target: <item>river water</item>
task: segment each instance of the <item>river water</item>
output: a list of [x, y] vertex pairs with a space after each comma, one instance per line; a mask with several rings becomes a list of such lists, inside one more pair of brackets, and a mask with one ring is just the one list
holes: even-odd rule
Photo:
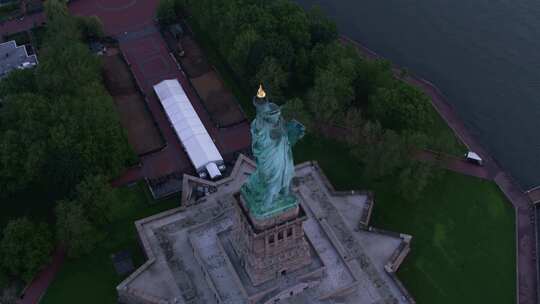
[[525, 190], [540, 183], [540, 0], [295, 0], [306, 8], [317, 4], [337, 23], [340, 32], [359, 42], [402, 67], [438, 86], [472, 133], [501, 165], [515, 177]]

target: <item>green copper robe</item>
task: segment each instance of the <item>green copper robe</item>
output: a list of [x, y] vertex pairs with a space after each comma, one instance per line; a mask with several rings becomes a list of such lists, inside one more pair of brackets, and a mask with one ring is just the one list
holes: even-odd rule
[[281, 112], [278, 106], [264, 99], [255, 101], [257, 109], [257, 118], [251, 123], [252, 150], [257, 166], [256, 170], [242, 187], [241, 192], [252, 214], [259, 218], [266, 218], [296, 206], [296, 198], [290, 192], [291, 181], [294, 176], [294, 164], [291, 147], [304, 135], [304, 127], [295, 120], [285, 123], [281, 116]]

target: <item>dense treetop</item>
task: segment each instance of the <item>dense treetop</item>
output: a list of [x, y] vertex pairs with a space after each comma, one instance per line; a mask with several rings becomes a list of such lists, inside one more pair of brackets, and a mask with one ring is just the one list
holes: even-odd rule
[[272, 99], [284, 106], [284, 114], [288, 117], [297, 117], [312, 131], [324, 136], [341, 137], [351, 145], [351, 153], [363, 164], [365, 177], [374, 180], [389, 175], [398, 175], [405, 185], [413, 191], [421, 191], [425, 183], [421, 180], [418, 187], [410, 187], [411, 180], [417, 171], [419, 178], [430, 178], [430, 168], [412, 160], [411, 156], [419, 148], [438, 145], [437, 136], [433, 131], [433, 113], [429, 100], [422, 92], [394, 77], [389, 62], [382, 60], [369, 61], [363, 58], [356, 49], [339, 38], [335, 24], [324, 16], [317, 7], [307, 11], [289, 0], [232, 0], [228, 1], [210, 0], [162, 0], [157, 16], [162, 23], [169, 24], [183, 16], [198, 31], [209, 38], [239, 81], [250, 85], [254, 92], [259, 83], [263, 83]]
[[[109, 184], [110, 179], [117, 176], [135, 158], [118, 119], [112, 98], [105, 89], [101, 75], [101, 60], [90, 52], [86, 39], [94, 39], [104, 35], [100, 21], [95, 17], [76, 17], [69, 15], [64, 1], [50, 0], [45, 2], [47, 18], [46, 32], [40, 52], [40, 62], [36, 69], [15, 71], [0, 82], [0, 198], [3, 210], [11, 212], [10, 217], [25, 215], [34, 209], [44, 210], [43, 205], [49, 206], [39, 218], [56, 223], [57, 239], [68, 248], [70, 256], [77, 256], [88, 252], [103, 234], [104, 226], [114, 218], [114, 209], [120, 200]], [[8, 223], [0, 222], [0, 261], [0, 271], [28, 281], [46, 260], [53, 246], [51, 234], [44, 224], [34, 224], [32, 218], [22, 217]], [[19, 197], [35, 197], [40, 199], [29, 200]], [[56, 210], [52, 204], [59, 199]]]
[[115, 111], [113, 101], [102, 84], [100, 59], [90, 52], [83, 39], [77, 19], [67, 14], [65, 6], [55, 1], [46, 1], [48, 19], [46, 37], [40, 55], [40, 63], [36, 70], [16, 71], [0, 82], [0, 91], [3, 97], [0, 115], [0, 196], [23, 190], [31, 184], [38, 183], [53, 191], [55, 195], [60, 197], [68, 193], [88, 174], [104, 174], [110, 177], [118, 174], [132, 155]]

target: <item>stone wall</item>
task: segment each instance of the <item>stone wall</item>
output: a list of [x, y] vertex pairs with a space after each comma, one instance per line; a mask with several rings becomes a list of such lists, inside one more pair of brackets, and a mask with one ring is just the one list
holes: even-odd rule
[[289, 216], [282, 222], [272, 227], [266, 228], [260, 232], [253, 223], [254, 219], [251, 219], [248, 212], [242, 204], [241, 200], [237, 195], [236, 214], [236, 221], [234, 233], [235, 244], [243, 262], [244, 267], [252, 282], [256, 286], [276, 278], [280, 275], [289, 271], [293, 271], [309, 264], [311, 260], [309, 247], [305, 239], [302, 224], [306, 218], [305, 213], [296, 211], [296, 215], [293, 219]]

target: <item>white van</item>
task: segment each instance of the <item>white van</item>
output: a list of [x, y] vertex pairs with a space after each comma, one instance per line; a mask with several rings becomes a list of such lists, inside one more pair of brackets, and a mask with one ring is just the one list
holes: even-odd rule
[[481, 166], [483, 165], [483, 160], [477, 153], [470, 151], [465, 154], [465, 157], [467, 161], [475, 164]]

